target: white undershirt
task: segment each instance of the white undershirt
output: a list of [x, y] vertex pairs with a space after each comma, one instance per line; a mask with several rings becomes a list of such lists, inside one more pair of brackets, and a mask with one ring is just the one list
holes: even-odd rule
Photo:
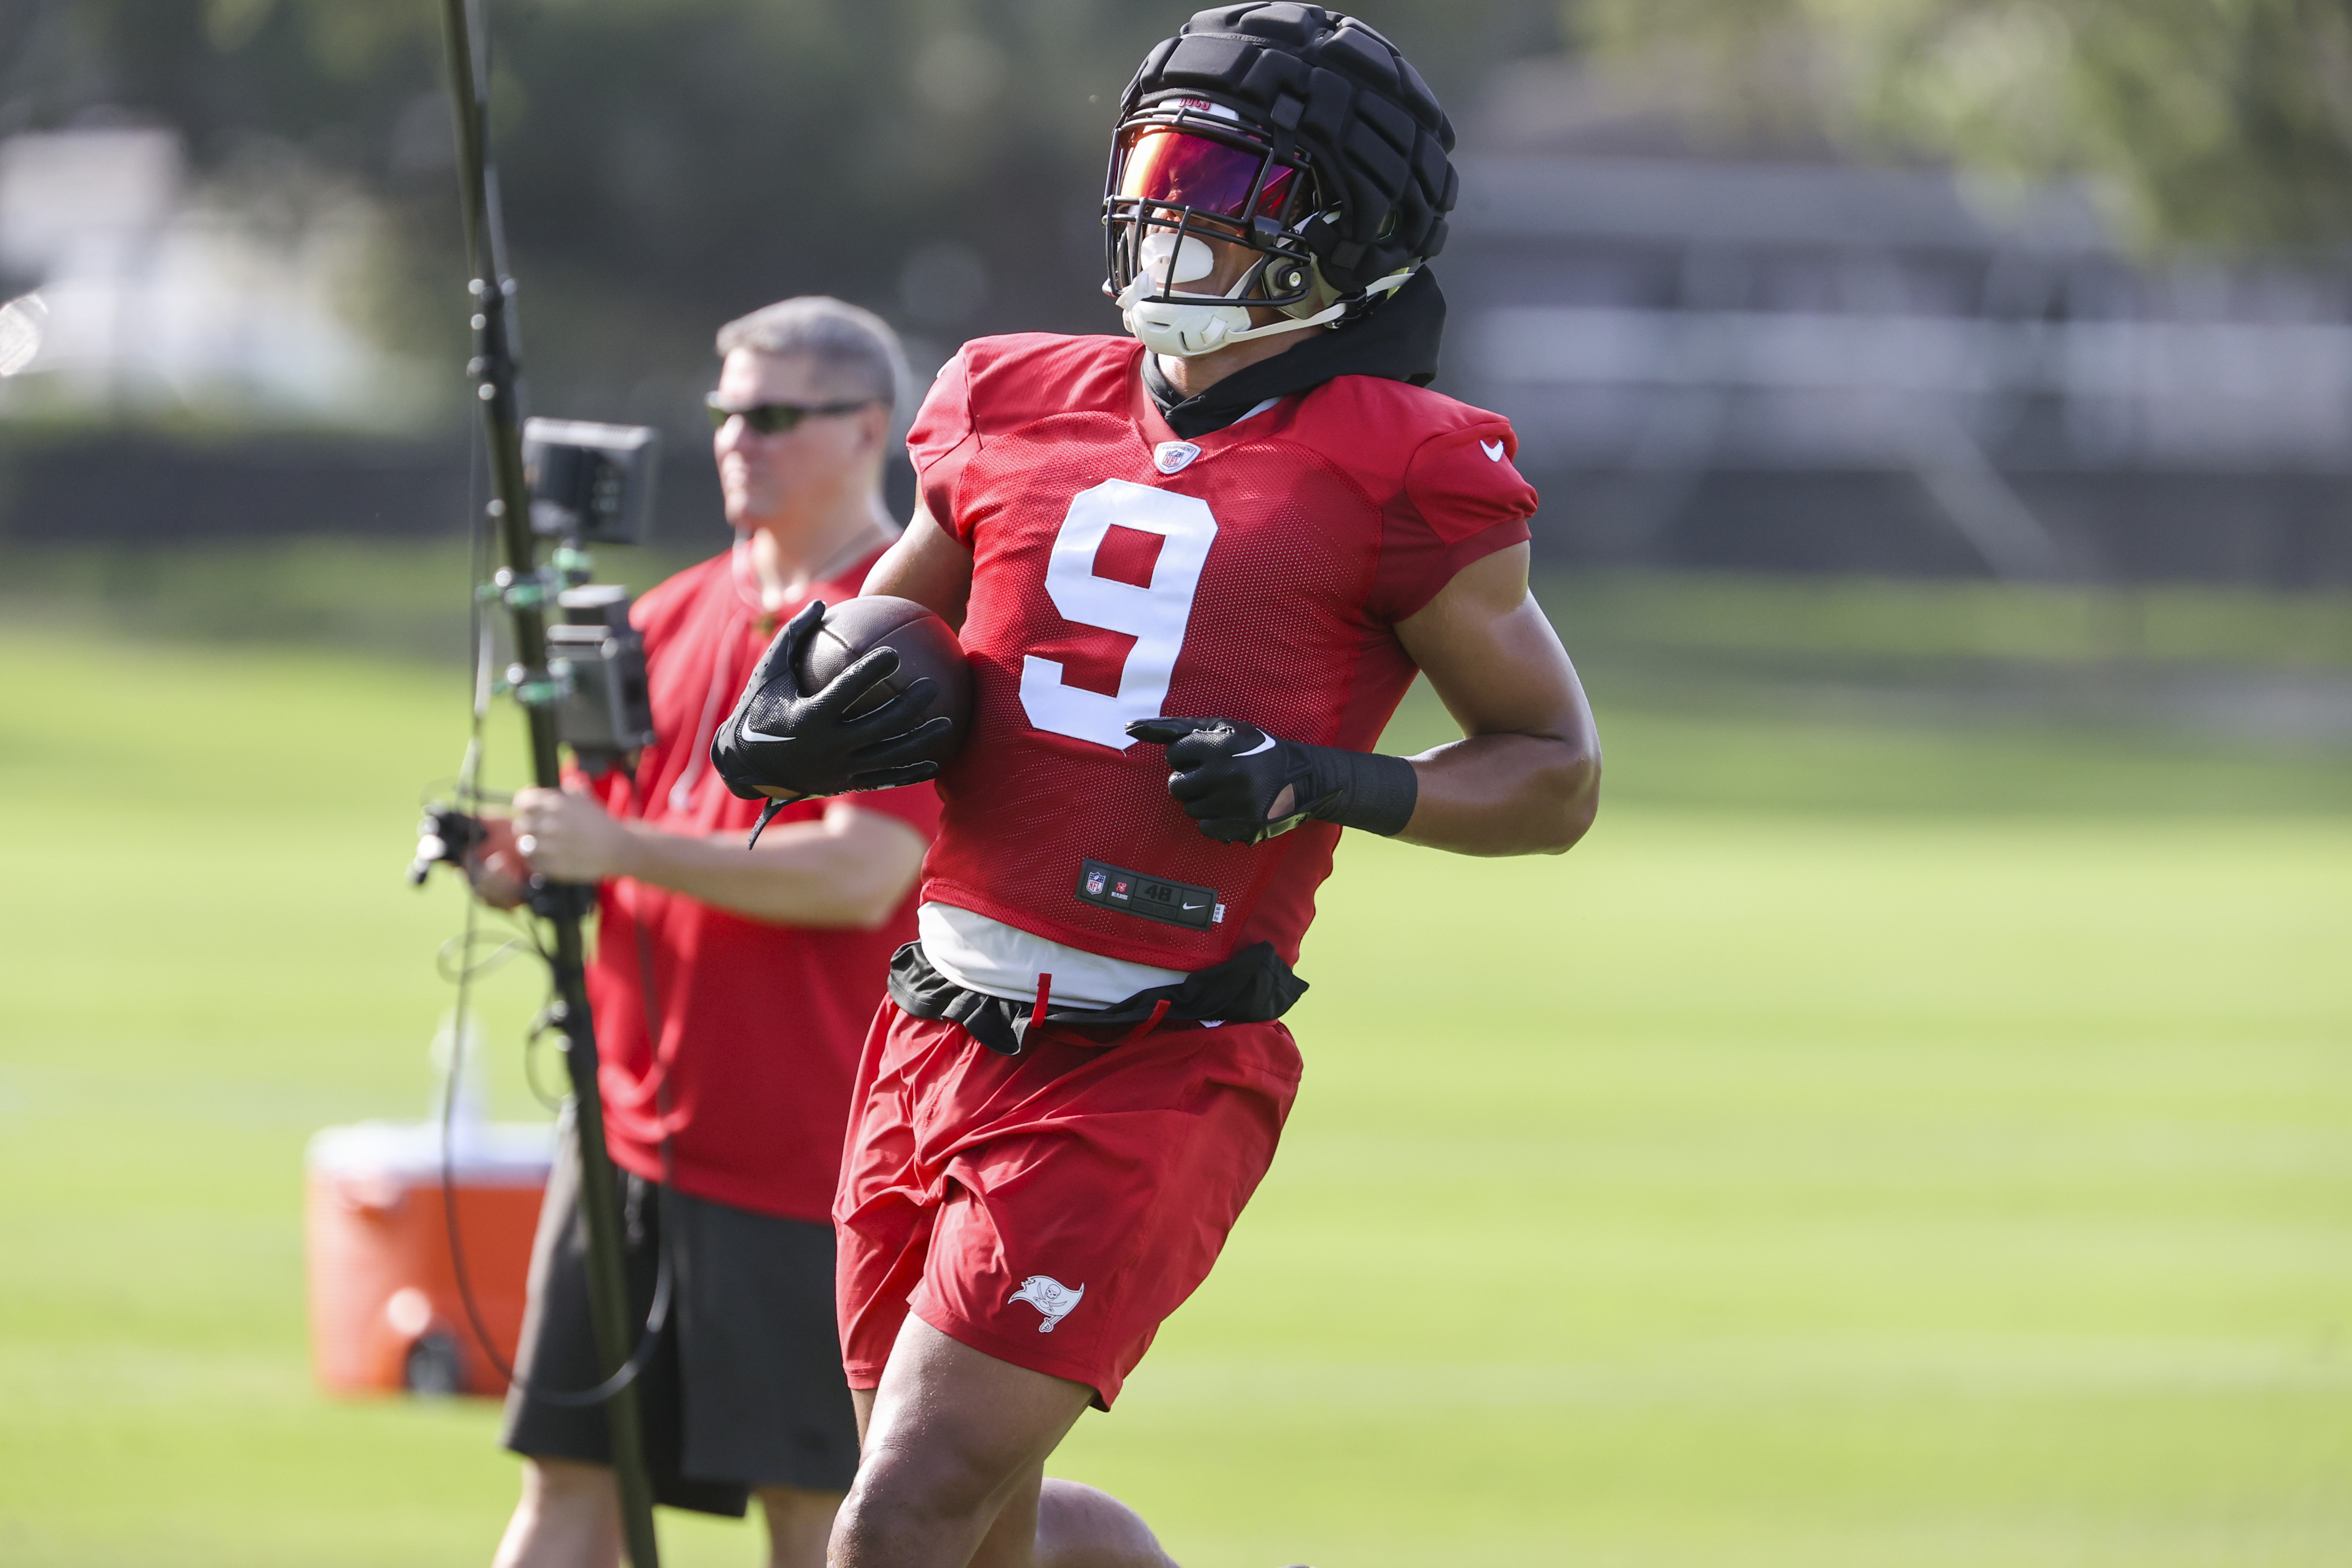
[[1050, 1001], [1079, 1006], [1106, 1008], [1145, 990], [1179, 984], [1187, 973], [1114, 959], [1051, 941], [960, 907], [932, 901], [923, 903], [918, 910], [919, 934], [926, 959], [946, 978], [967, 990], [1026, 1002], [1034, 1001], [1039, 975], [1051, 975]]

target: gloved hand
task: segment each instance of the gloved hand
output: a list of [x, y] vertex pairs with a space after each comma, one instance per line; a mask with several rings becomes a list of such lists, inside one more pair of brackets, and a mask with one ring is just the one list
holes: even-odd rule
[[1125, 727], [1135, 739], [1167, 746], [1170, 794], [1210, 837], [1225, 843], [1256, 844], [1290, 830], [1309, 817], [1389, 835], [1403, 829], [1417, 800], [1417, 775], [1406, 759], [1284, 741], [1245, 723], [1223, 719], [1163, 717], [1134, 721]]
[[936, 693], [937, 682], [921, 678], [870, 711], [846, 717], [875, 685], [897, 672], [900, 657], [890, 647], [873, 648], [816, 693], [802, 693], [796, 671], [802, 647], [822, 622], [826, 606], [819, 601], [809, 604], [782, 629], [758, 664], [734, 710], [713, 735], [709, 756], [712, 768], [738, 798], [782, 801], [913, 784], [937, 776], [939, 763], [920, 756], [954, 726], [946, 715], [913, 723]]

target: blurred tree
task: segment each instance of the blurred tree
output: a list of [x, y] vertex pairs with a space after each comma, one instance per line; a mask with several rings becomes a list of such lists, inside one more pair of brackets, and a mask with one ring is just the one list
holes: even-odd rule
[[[1099, 186], [1115, 101], [1144, 51], [1197, 8], [1194, 0], [492, 0], [493, 130], [539, 403], [581, 416], [691, 420], [715, 326], [724, 319], [792, 292], [831, 291], [878, 309], [941, 355], [967, 334], [1013, 329], [1117, 331], [1100, 297]], [[461, 361], [457, 225], [436, 0], [34, 0], [35, 21], [0, 26], [22, 69], [0, 64], [0, 127], [62, 124], [101, 105], [182, 128], [199, 170], [228, 174], [287, 149], [361, 183], [394, 211], [399, 242], [380, 258], [382, 332], [456, 366]], [[1383, 0], [1375, 16], [1443, 93], [1456, 98], [1556, 0]]]
[[2101, 180], [2119, 200], [2125, 222], [2148, 242], [2234, 247], [2322, 244], [2352, 237], [2352, 0], [1565, 0], [1571, 30], [1606, 54], [1689, 47], [1732, 87], [1759, 60], [1801, 56], [1809, 82], [1844, 126], [1893, 145], [1950, 156], [1978, 170], [2025, 179], [2083, 174]]

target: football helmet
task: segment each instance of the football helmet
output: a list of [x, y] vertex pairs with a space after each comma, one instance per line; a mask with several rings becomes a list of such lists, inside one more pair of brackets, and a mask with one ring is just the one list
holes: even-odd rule
[[[1123, 96], [1106, 182], [1107, 284], [1130, 331], [1156, 353], [1190, 357], [1250, 339], [1348, 321], [1370, 309], [1442, 248], [1459, 183], [1448, 159], [1455, 133], [1431, 90], [1390, 41], [1358, 19], [1320, 6], [1264, 0], [1202, 11], [1150, 52]], [[1245, 246], [1256, 259], [1223, 294], [1185, 289], [1215, 270], [1212, 239]], [[1249, 307], [1273, 307], [1284, 319], [1255, 326]]]

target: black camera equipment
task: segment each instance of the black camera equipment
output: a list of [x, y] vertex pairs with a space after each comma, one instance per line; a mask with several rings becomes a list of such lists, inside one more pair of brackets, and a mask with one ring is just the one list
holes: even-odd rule
[[[561, 785], [560, 745], [569, 743], [591, 771], [623, 765], [652, 738], [641, 640], [628, 626], [625, 592], [588, 586], [587, 542], [635, 542], [649, 510], [658, 444], [652, 430], [532, 420], [527, 437], [511, 279], [508, 277], [496, 182], [486, 143], [488, 69], [476, 49], [475, 0], [442, 0], [477, 348], [468, 368], [482, 416], [491, 484], [476, 558], [493, 552], [503, 563], [478, 591], [478, 608], [495, 603], [507, 614], [512, 658], [502, 683], [488, 679], [488, 630], [478, 626], [475, 731], [454, 805], [430, 807], [410, 876], [418, 881], [436, 860], [462, 864], [482, 832], [477, 813], [482, 720], [494, 689], [511, 694], [525, 713], [533, 782], [545, 788]], [[581, 1170], [578, 1199], [586, 1236], [588, 1305], [604, 1380], [592, 1390], [529, 1390], [559, 1404], [602, 1403], [606, 1417], [627, 1558], [634, 1568], [659, 1568], [635, 1375], [646, 1362], [667, 1298], [666, 1277], [657, 1289], [654, 1314], [643, 1327], [633, 1321], [623, 1263], [621, 1222], [598, 1086], [598, 1046], [585, 984], [583, 920], [593, 904], [593, 888], [534, 880], [529, 907], [548, 927], [541, 948], [554, 994], [542, 1016], [562, 1041]], [[458, 960], [461, 982], [473, 964], [470, 903], [467, 937]], [[465, 1282], [463, 1251], [452, 1228], [459, 1280]], [[445, 1106], [445, 1187], [451, 1162]]]
[[640, 542], [651, 509], [661, 445], [659, 432], [653, 428], [534, 417], [523, 423], [524, 475], [531, 495], [531, 526], [539, 534], [577, 543], [635, 544]]
[[417, 850], [407, 874], [411, 885], [423, 885], [435, 863], [446, 862], [462, 867], [473, 849], [488, 837], [480, 818], [459, 808], [436, 803], [428, 806], [424, 820], [419, 824]]
[[630, 595], [616, 584], [580, 584], [561, 591], [557, 599], [564, 622], [547, 627], [548, 671], [557, 688], [556, 725], [561, 742], [572, 747], [582, 768], [593, 777], [633, 763], [635, 753], [654, 740], [643, 638], [629, 623]]

